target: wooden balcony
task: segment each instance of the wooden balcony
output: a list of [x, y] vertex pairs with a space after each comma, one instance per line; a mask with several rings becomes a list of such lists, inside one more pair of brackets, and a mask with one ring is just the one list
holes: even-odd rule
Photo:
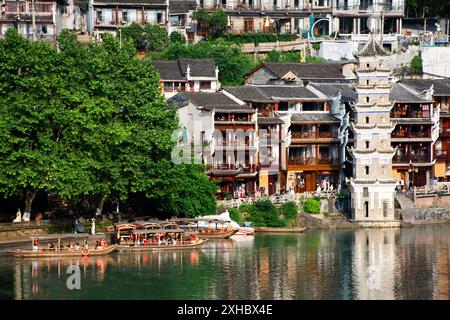
[[334, 139], [338, 138], [338, 133], [336, 132], [326, 132], [314, 131], [316, 132], [310, 131], [312, 132], [291, 132], [291, 135], [292, 139]]
[[338, 159], [337, 158], [325, 157], [289, 157], [288, 160], [288, 165], [295, 166], [316, 165], [338, 165], [339, 163]]
[[409, 163], [410, 161], [414, 163], [425, 163], [430, 162], [432, 161], [430, 153], [424, 153], [426, 154], [418, 155], [394, 155], [393, 159], [393, 163]]
[[210, 170], [217, 171], [237, 171], [237, 173], [249, 173], [256, 172], [258, 168], [259, 167], [255, 164], [249, 165], [251, 164], [227, 164], [223, 163], [225, 164], [216, 164], [208, 166], [209, 171]]
[[437, 161], [450, 161], [450, 152], [449, 152], [446, 150], [438, 150], [440, 151], [436, 151], [435, 157]]
[[413, 130], [409, 131], [408, 130], [402, 131], [395, 130], [397, 131], [393, 131], [391, 137], [394, 138], [431, 138], [431, 134], [430, 130], [420, 131]]

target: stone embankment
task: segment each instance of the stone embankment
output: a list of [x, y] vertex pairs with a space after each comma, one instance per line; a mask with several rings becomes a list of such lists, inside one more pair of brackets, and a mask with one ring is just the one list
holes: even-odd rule
[[356, 224], [348, 221], [343, 214], [339, 213], [335, 213], [326, 218], [323, 214], [310, 215], [312, 214], [299, 214], [299, 227], [303, 228], [312, 229], [325, 229], [334, 228], [338, 229], [349, 228], [359, 228]]

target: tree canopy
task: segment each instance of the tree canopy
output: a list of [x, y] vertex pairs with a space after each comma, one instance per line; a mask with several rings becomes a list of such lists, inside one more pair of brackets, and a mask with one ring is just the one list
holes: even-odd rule
[[[0, 192], [9, 197], [25, 193], [26, 202], [25, 211], [29, 212], [35, 194], [40, 191], [52, 192], [63, 198], [79, 199], [87, 195], [96, 195], [99, 200], [98, 209], [102, 207], [104, 199], [110, 197], [126, 199], [132, 194], [143, 193], [163, 207], [168, 213], [192, 215], [213, 213], [215, 208], [215, 186], [203, 172], [202, 167], [191, 165], [176, 165], [170, 161], [170, 154], [176, 143], [172, 138], [172, 133], [179, 128], [175, 110], [168, 108], [159, 88], [159, 78], [150, 61], [139, 61], [132, 43], [127, 40], [121, 41], [106, 34], [102, 43], [83, 45], [76, 42], [74, 34], [64, 31], [58, 39], [59, 50], [44, 42], [29, 42], [21, 37], [15, 29], [10, 29], [0, 44]], [[186, 199], [186, 190], [201, 191], [203, 196]]]
[[154, 24], [146, 24], [143, 26], [137, 22], [133, 22], [132, 24], [126, 27], [121, 28], [120, 32], [123, 39], [131, 39], [133, 42], [136, 49], [139, 50], [157, 51], [161, 50], [169, 45], [169, 38], [167, 33], [167, 29], [158, 25]]

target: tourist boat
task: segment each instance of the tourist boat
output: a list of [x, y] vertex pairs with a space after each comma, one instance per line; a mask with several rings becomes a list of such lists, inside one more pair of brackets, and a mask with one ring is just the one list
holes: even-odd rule
[[[67, 257], [97, 256], [103, 256], [111, 253], [116, 250], [116, 245], [108, 245], [96, 248], [90, 248], [86, 245], [81, 246], [78, 248], [72, 247], [68, 248], [61, 245], [61, 238], [68, 238], [72, 241], [78, 238], [84, 238], [86, 244], [87, 244], [87, 239], [98, 238], [104, 238], [104, 235], [96, 235], [91, 236], [87, 234], [47, 234], [43, 235], [35, 235], [31, 237], [32, 241], [32, 245], [31, 250], [21, 249], [13, 251], [9, 251], [10, 253], [19, 258], [44, 258]], [[57, 240], [57, 246], [53, 248], [39, 248], [39, 241], [45, 241], [48, 240]]]
[[238, 229], [233, 228], [230, 221], [220, 220], [222, 219], [203, 217], [198, 218], [190, 218], [178, 219], [172, 220], [181, 228], [185, 230], [198, 232], [198, 237], [206, 239], [221, 239], [228, 238], [232, 236], [238, 232]]
[[190, 232], [179, 228], [173, 223], [163, 223], [159, 225], [159, 228], [155, 228], [155, 223], [143, 224], [141, 229], [132, 230], [127, 239], [119, 235], [117, 236], [118, 240], [117, 249], [122, 252], [135, 251], [164, 251], [184, 249], [191, 249], [199, 247], [204, 244], [207, 240], [197, 237], [198, 232]]
[[240, 227], [239, 225], [239, 228], [235, 235], [242, 235], [246, 236], [253, 235], [255, 233], [255, 229], [251, 227]]

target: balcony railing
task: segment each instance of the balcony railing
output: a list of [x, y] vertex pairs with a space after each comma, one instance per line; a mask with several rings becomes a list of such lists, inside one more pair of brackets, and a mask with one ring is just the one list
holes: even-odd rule
[[338, 133], [336, 132], [322, 132], [318, 131], [314, 132], [310, 131], [312, 132], [293, 132], [291, 133], [291, 137], [295, 139], [309, 139], [328, 138], [336, 138], [338, 137]]
[[450, 153], [447, 152], [447, 150], [437, 150], [435, 156], [437, 160], [444, 161], [449, 161], [450, 159]]
[[249, 141], [241, 141], [237, 140], [233, 141], [221, 140], [219, 140], [215, 142], [215, 146], [218, 147], [254, 147], [254, 143]]
[[431, 162], [431, 154], [429, 153], [425, 153], [427, 154], [417, 155], [395, 155], [393, 158], [393, 162], [396, 163], [409, 163], [410, 161], [413, 162]]
[[209, 165], [209, 169], [218, 171], [235, 170], [240, 172], [238, 173], [245, 173], [256, 172], [257, 170], [257, 165], [253, 164], [252, 165], [248, 164], [243, 164], [245, 165], [239, 164], [215, 164], [210, 166]]
[[338, 160], [337, 158], [327, 157], [317, 157], [319, 158], [313, 157], [289, 157], [288, 160], [288, 164], [291, 165], [336, 165], [338, 164]]
[[391, 117], [394, 118], [403, 118], [408, 119], [413, 118], [418, 119], [416, 118], [425, 119], [430, 119], [430, 114], [427, 110], [426, 112], [420, 111], [413, 111], [407, 110], [409, 111], [395, 111], [391, 112]]
[[431, 133], [428, 131], [423, 132], [417, 131], [402, 131], [404, 132], [399, 131], [395, 131], [393, 132], [392, 133], [392, 138], [431, 138]]

